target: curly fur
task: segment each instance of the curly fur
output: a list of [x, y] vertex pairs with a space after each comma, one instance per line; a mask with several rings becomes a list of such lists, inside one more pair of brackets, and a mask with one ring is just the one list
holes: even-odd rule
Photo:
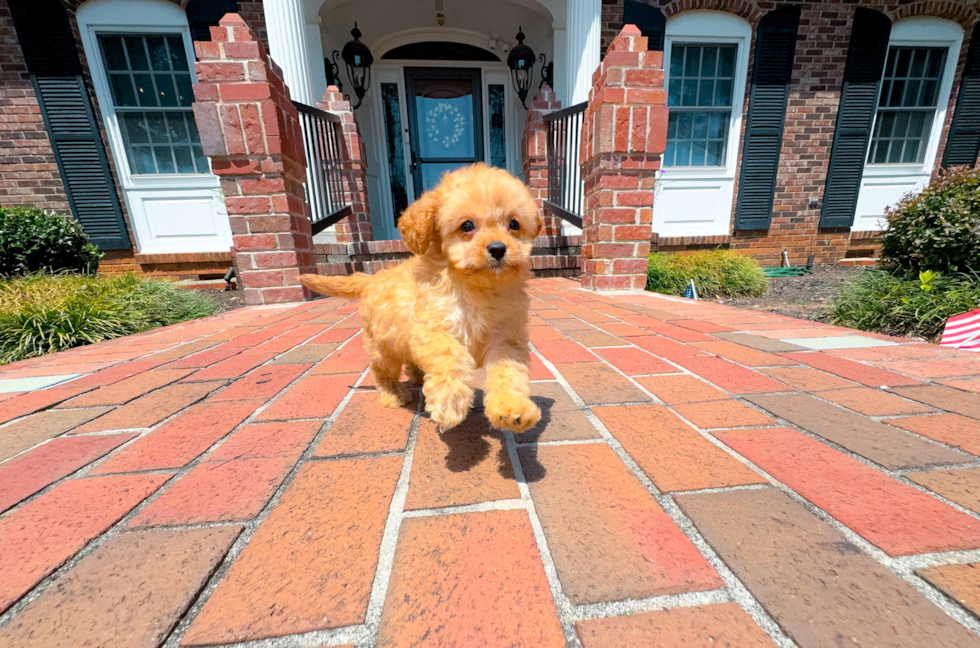
[[[524, 432], [539, 422], [541, 411], [529, 398], [530, 389], [527, 326], [528, 299], [525, 289], [533, 240], [543, 225], [537, 206], [524, 184], [506, 172], [481, 163], [446, 174], [438, 186], [424, 194], [401, 215], [398, 228], [414, 256], [398, 266], [370, 275], [360, 273], [347, 277], [300, 276], [301, 284], [324, 294], [360, 298], [365, 344], [383, 406], [401, 407], [411, 399], [407, 389], [398, 381], [403, 365], [412, 381], [421, 382], [428, 413], [443, 431], [455, 427], [464, 419], [475, 401], [472, 380], [476, 368], [486, 367], [485, 414], [495, 428]], [[491, 242], [505, 243], [507, 252], [498, 263], [486, 249]], [[461, 227], [470, 220], [476, 228], [467, 234]], [[518, 231], [509, 227], [512, 220], [519, 224]]]

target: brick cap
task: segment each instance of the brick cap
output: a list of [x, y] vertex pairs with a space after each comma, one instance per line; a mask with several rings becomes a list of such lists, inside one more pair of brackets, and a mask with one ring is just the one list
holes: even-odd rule
[[236, 26], [247, 26], [247, 24], [243, 18], [237, 13], [227, 13], [219, 20], [219, 25], [231, 27]]
[[622, 36], [626, 36], [637, 37], [642, 35], [640, 30], [638, 29], [636, 25], [630, 24], [625, 24], [619, 33]]

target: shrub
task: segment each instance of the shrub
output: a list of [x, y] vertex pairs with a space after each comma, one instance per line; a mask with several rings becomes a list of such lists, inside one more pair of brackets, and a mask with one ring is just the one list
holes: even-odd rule
[[711, 251], [686, 254], [669, 254], [657, 253], [651, 254], [647, 277], [647, 290], [680, 296], [693, 278], [699, 297], [720, 297], [757, 296], [765, 293], [769, 280], [753, 258], [725, 250], [719, 249]]
[[897, 271], [914, 274], [925, 269], [945, 273], [966, 272], [980, 272], [980, 170], [961, 167], [942, 172], [937, 180], [918, 194], [906, 196], [896, 207], [887, 213], [888, 227], [882, 234], [881, 265]]
[[183, 289], [168, 282], [144, 279], [129, 275], [102, 277], [69, 274], [53, 275], [40, 273], [27, 276], [0, 280], [0, 364], [94, 343], [216, 313], [219, 309], [212, 300], [196, 291]]
[[833, 323], [857, 329], [901, 336], [917, 336], [932, 340], [938, 339], [941, 335], [946, 321], [949, 317], [980, 307], [980, 276], [973, 274], [956, 274], [944, 275], [924, 270], [918, 277], [898, 275], [884, 270], [870, 270], [859, 275], [843, 289], [834, 309]]
[[103, 255], [95, 246], [88, 242], [88, 238], [78, 222], [69, 217], [31, 207], [16, 207], [12, 208], [0, 208], [0, 276], [18, 275], [42, 271], [47, 272], [73, 271], [91, 273], [95, 271]]

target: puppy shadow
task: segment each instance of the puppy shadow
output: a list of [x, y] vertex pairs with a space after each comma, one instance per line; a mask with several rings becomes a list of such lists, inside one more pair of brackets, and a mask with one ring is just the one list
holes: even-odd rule
[[555, 403], [554, 399], [548, 397], [531, 395], [531, 399], [538, 405], [541, 411], [541, 419], [534, 427], [524, 433], [515, 435], [515, 439], [518, 444], [534, 444], [517, 448], [526, 483], [533, 483], [541, 480], [547, 475], [547, 470], [538, 460], [538, 440], [552, 419], [551, 410]]

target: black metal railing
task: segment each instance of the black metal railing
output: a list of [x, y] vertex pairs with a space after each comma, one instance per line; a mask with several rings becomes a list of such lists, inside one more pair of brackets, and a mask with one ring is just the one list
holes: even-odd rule
[[547, 130], [548, 196], [543, 205], [546, 211], [581, 229], [584, 197], [584, 187], [581, 179], [580, 156], [581, 132], [587, 101], [546, 115], [544, 119]]
[[314, 234], [321, 232], [352, 213], [352, 209], [345, 196], [343, 167], [344, 155], [342, 124], [338, 116], [298, 102], [293, 102], [298, 111], [307, 165], [307, 181], [305, 185], [308, 212]]

